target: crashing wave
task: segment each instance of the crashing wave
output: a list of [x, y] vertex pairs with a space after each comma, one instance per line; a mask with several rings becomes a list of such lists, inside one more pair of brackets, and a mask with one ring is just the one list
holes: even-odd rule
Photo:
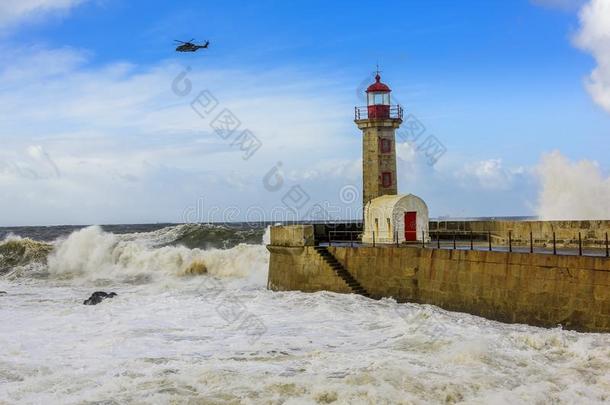
[[[11, 274], [12, 278], [27, 277], [40, 277], [41, 273], [53, 279], [64, 280], [78, 279], [83, 281], [110, 282], [146, 283], [157, 280], [206, 274], [219, 277], [247, 277], [263, 280], [267, 269], [268, 253], [261, 243], [265, 229], [248, 229], [234, 230], [227, 227], [211, 225], [180, 225], [143, 233], [117, 234], [106, 232], [99, 226], [87, 227], [72, 233], [67, 238], [58, 240], [51, 244], [18, 238], [7, 240], [0, 245], [0, 274]], [[257, 244], [247, 244], [243, 242], [251, 242]]]
[[175, 232], [173, 241], [168, 243], [172, 245], [181, 245], [190, 248], [213, 249], [228, 249], [236, 246], [240, 244], [260, 244], [265, 230], [264, 228], [251, 228], [246, 226], [240, 227], [227, 225], [195, 224], [186, 224], [171, 228]]
[[53, 248], [52, 244], [41, 242], [26, 238], [22, 238], [11, 236], [0, 243], [0, 275], [3, 275], [28, 265], [45, 265], [48, 257]]
[[116, 235], [123, 240], [137, 241], [145, 244], [149, 246], [159, 247], [168, 246], [183, 246], [192, 249], [196, 248], [203, 249], [228, 249], [236, 246], [240, 244], [260, 244], [265, 230], [264, 228], [253, 228], [245, 226], [239, 226], [207, 224], [184, 224], [180, 225], [167, 227], [152, 232], [121, 234]]

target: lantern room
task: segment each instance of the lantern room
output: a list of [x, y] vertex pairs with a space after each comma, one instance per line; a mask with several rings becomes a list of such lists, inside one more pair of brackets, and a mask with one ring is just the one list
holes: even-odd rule
[[386, 84], [382, 83], [378, 72], [375, 77], [375, 82], [366, 89], [367, 99], [368, 119], [386, 119], [390, 118], [390, 95], [391, 89]]

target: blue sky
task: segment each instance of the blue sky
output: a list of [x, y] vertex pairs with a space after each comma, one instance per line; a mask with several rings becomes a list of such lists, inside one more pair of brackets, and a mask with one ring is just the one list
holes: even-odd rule
[[[569, 194], [576, 188], [592, 200], [610, 201], [607, 158], [610, 151], [610, 52], [608, 48], [610, 9], [604, 0], [468, 1], [300, 2], [65, 0], [27, 0], [0, 6], [0, 105], [4, 112], [0, 124], [0, 185], [2, 189], [0, 225], [180, 222], [195, 209], [197, 220], [222, 219], [208, 212], [235, 206], [235, 219], [245, 219], [248, 210], [267, 213], [284, 205], [285, 194], [297, 185], [309, 198], [304, 210], [316, 203], [342, 208], [332, 216], [358, 217], [358, 202], [342, 201], [340, 191], [360, 186], [361, 137], [353, 121], [353, 106], [364, 102], [358, 93], [379, 62], [383, 78], [408, 113], [413, 113], [448, 150], [433, 167], [414, 144], [402, 142], [399, 146], [399, 192], [418, 194], [428, 202], [432, 216], [540, 215], [544, 217], [606, 217], [608, 210], [580, 209], [574, 204], [583, 198]], [[209, 90], [224, 108], [229, 108], [264, 145], [247, 161], [231, 142], [221, 138], [189, 106], [201, 90]], [[211, 40], [211, 49], [192, 54], [175, 54], [173, 39]], [[175, 77], [188, 67], [193, 90], [186, 96], [178, 96], [170, 90]], [[261, 179], [280, 161], [283, 189], [269, 192]], [[567, 173], [576, 173], [572, 184], [555, 183]]]

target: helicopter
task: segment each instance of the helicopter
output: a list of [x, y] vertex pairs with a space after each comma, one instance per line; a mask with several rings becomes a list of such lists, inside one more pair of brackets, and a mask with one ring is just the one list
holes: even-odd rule
[[181, 44], [176, 49], [177, 52], [195, 52], [200, 49], [207, 49], [210, 43], [211, 42], [207, 41], [204, 44], [200, 45], [195, 44], [192, 42], [194, 39], [189, 40], [191, 41], [182, 41], [176, 40], [174, 41]]

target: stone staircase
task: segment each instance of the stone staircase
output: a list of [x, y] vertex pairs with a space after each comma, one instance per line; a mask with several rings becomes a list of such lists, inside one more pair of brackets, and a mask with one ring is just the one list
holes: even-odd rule
[[331, 253], [328, 251], [327, 247], [323, 246], [316, 246], [314, 248], [318, 254], [331, 268], [341, 279], [345, 281], [348, 286], [349, 286], [353, 293], [365, 296], [365, 297], [372, 298], [368, 292]]

